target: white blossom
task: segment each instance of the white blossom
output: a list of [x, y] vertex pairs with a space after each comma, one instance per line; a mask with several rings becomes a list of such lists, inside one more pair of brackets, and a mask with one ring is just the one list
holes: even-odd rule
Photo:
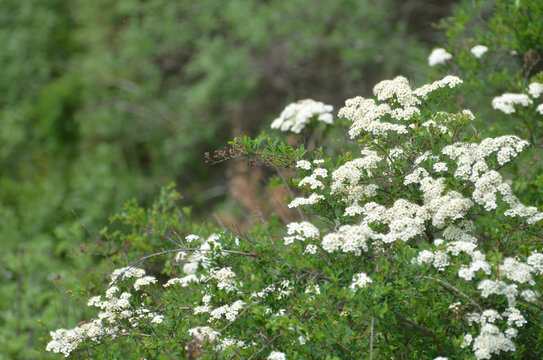
[[311, 194], [308, 198], [300, 197], [296, 198], [292, 201], [290, 202], [288, 206], [289, 208], [293, 208], [298, 207], [304, 205], [312, 205], [317, 203], [320, 201], [325, 199], [326, 198], [322, 195], [318, 194]]
[[151, 319], [151, 323], [157, 324], [161, 324], [163, 322], [164, 316], [162, 315], [156, 315]]
[[145, 271], [142, 269], [132, 267], [128, 266], [130, 267], [119, 268], [121, 269], [116, 269], [111, 275], [111, 280], [110, 285], [111, 285], [117, 281], [124, 279], [131, 278], [137, 278], [141, 277], [145, 275]]
[[295, 240], [304, 241], [307, 239], [314, 239], [319, 237], [320, 233], [317, 227], [309, 222], [305, 221], [300, 223], [294, 222], [287, 224], [287, 233], [291, 236], [284, 237], [285, 245], [289, 245]]
[[142, 287], [140, 286], [145, 286], [151, 284], [153, 284], [157, 282], [156, 278], [152, 276], [146, 276], [136, 280], [133, 286], [135, 290], [138, 290]]
[[480, 58], [488, 51], [488, 47], [487, 47], [483, 45], [476, 45], [470, 50], [471, 52], [476, 58]]
[[267, 360], [286, 360], [286, 357], [284, 353], [277, 351], [272, 351], [267, 358]]
[[333, 106], [309, 99], [305, 99], [289, 105], [284, 109], [279, 117], [272, 122], [271, 127], [273, 129], [279, 129], [282, 131], [290, 131], [298, 134], [308, 125], [313, 118], [322, 123], [333, 124], [333, 117], [331, 113], [333, 110]]
[[534, 102], [525, 94], [504, 93], [500, 96], [496, 97], [492, 100], [492, 105], [494, 109], [499, 110], [507, 114], [511, 114], [515, 112], [515, 108], [514, 105], [518, 105], [526, 107], [532, 104]]
[[539, 98], [539, 97], [543, 92], [543, 84], [536, 82], [532, 82], [534, 83], [530, 83], [528, 89], [529, 94], [534, 98]]
[[359, 273], [354, 276], [352, 284], [350, 285], [350, 289], [354, 290], [357, 288], [362, 288], [366, 286], [367, 284], [372, 283], [372, 280], [364, 273]]
[[306, 170], [310, 170], [311, 168], [311, 163], [309, 161], [305, 160], [300, 160], [296, 163], [296, 167], [299, 168]]
[[189, 243], [193, 243], [191, 242], [198, 241], [200, 239], [198, 235], [194, 234], [190, 234], [185, 237], [185, 240]]
[[316, 245], [312, 244], [309, 244], [304, 251], [304, 255], [305, 253], [314, 254], [316, 253], [318, 249]]
[[442, 48], [435, 48], [431, 53], [428, 59], [428, 64], [431, 66], [440, 65], [445, 63], [453, 58], [453, 56], [444, 49]]
[[210, 312], [210, 317], [209, 321], [215, 321], [220, 319], [223, 317], [229, 321], [234, 321], [245, 304], [242, 300], [238, 300], [230, 305], [224, 305], [219, 307], [215, 309]]
[[189, 333], [191, 337], [195, 338], [201, 341], [207, 340], [211, 342], [215, 342], [218, 338], [220, 335], [220, 333], [216, 331], [209, 327], [205, 326], [206, 327], [198, 327], [190, 329], [189, 328]]

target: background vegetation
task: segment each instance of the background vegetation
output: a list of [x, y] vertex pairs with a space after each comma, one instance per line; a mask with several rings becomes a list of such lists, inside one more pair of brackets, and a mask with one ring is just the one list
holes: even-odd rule
[[[175, 179], [186, 203], [194, 206], [191, 232], [198, 232], [197, 225], [207, 221], [243, 225], [256, 205], [249, 198], [257, 194], [264, 178], [247, 169], [242, 161], [206, 166], [203, 153], [221, 147], [227, 140], [242, 134], [256, 135], [290, 102], [309, 97], [339, 107], [347, 97], [370, 94], [374, 82], [400, 74], [406, 75], [415, 83], [423, 83], [428, 77], [427, 55], [434, 46], [446, 47], [455, 57], [454, 63], [431, 70], [430, 78], [453, 72], [469, 80], [473, 93], [465, 97], [466, 107], [482, 112], [480, 118], [494, 120], [478, 126], [490, 135], [510, 131], [524, 136], [532, 131], [519, 117], [518, 124], [488, 107], [493, 96], [522, 87], [541, 70], [542, 32], [536, 21], [542, 10], [537, 1], [478, 2], [410, 1], [332, 1], [316, 6], [310, 1], [181, 1], [155, 0], [149, 1], [3, 0], [0, 15], [0, 43], [5, 44], [0, 55], [0, 120], [2, 127], [0, 134], [0, 242], [4, 250], [0, 256], [0, 355], [7, 359], [33, 359], [47, 331], [56, 326], [70, 327], [86, 315], [76, 295], [86, 296], [108, 270], [97, 263], [128, 245], [133, 257], [154, 251], [154, 245], [130, 236], [111, 248], [95, 247], [97, 242], [121, 236], [115, 230], [127, 230], [126, 223], [114, 221], [107, 232], [99, 233], [109, 215], [119, 211], [125, 202], [136, 196], [138, 202], [151, 207], [160, 187]], [[534, 204], [543, 187], [543, 171], [527, 171], [539, 163], [533, 154], [510, 172], [524, 171], [530, 175], [522, 184], [522, 200]], [[482, 42], [493, 49], [481, 63], [468, 56], [470, 47]], [[83, 290], [75, 273], [90, 276]], [[247, 190], [245, 196], [234, 189], [241, 185]], [[430, 26], [444, 18], [440, 30]], [[142, 240], [150, 235], [141, 230]], [[66, 290], [78, 288], [78, 295]]]

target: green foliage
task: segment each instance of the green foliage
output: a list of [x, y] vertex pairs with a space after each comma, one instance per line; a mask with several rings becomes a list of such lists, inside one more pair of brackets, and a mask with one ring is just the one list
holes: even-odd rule
[[[342, 0], [316, 6], [307, 0], [250, 2], [242, 1], [124, 1], [5, 0], [0, 18], [0, 38], [5, 45], [0, 57], [0, 120], [3, 126], [0, 135], [0, 242], [4, 250], [0, 258], [0, 358], [33, 359], [38, 338], [48, 339], [40, 320], [49, 328], [72, 325], [88, 316], [80, 300], [103, 289], [102, 281], [114, 266], [125, 266], [183, 241], [186, 234], [197, 233], [206, 238], [219, 230], [191, 216], [189, 208], [177, 209], [174, 188], [166, 188], [156, 203], [152, 201], [158, 185], [175, 179], [198, 216], [208, 216], [212, 205], [227, 199], [225, 186], [219, 192], [206, 189], [228, 177], [224, 166], [203, 167], [202, 154], [237, 136], [224, 153], [215, 153], [210, 162], [244, 156], [253, 165], [290, 166], [305, 156], [312, 160], [326, 156], [327, 166], [342, 164], [356, 158], [358, 146], [372, 141], [371, 137], [360, 138], [359, 145], [340, 139], [336, 128], [313, 127], [299, 138], [291, 136], [282, 141], [267, 134], [252, 139], [241, 134], [255, 134], [287, 103], [310, 96], [337, 106], [353, 94], [368, 94], [376, 81], [404, 72], [417, 82], [427, 77], [422, 66], [429, 42], [435, 45], [441, 34], [428, 31], [428, 24], [450, 14], [446, 3], [388, 0], [379, 2]], [[507, 116], [489, 107], [493, 98], [505, 92], [525, 92], [529, 82], [542, 82], [542, 7], [539, 1], [464, 1], [455, 6], [454, 16], [440, 23], [448, 39], [444, 46], [454, 55], [453, 62], [435, 69], [433, 76], [456, 73], [466, 82], [460, 97], [436, 97], [434, 102], [451, 110], [462, 103], [479, 115], [473, 124], [486, 136], [515, 132], [539, 146], [543, 128], [533, 106]], [[401, 352], [418, 359], [436, 356], [431, 349], [452, 350], [441, 344], [462, 329], [458, 315], [431, 339], [407, 321], [432, 327], [448, 314], [449, 292], [435, 292], [431, 280], [417, 280], [395, 273], [388, 279], [374, 278], [375, 288], [350, 302], [376, 316], [331, 317], [330, 310], [346, 306], [335, 291], [354, 275], [356, 265], [335, 263], [324, 271], [337, 288], [320, 288], [330, 299], [327, 305], [310, 302], [311, 316], [323, 326], [314, 329], [293, 319], [241, 325], [232, 329], [237, 335], [261, 333], [269, 339], [282, 331], [314, 332], [319, 345], [308, 344], [302, 357], [342, 358], [368, 356], [349, 349], [355, 345], [367, 350], [370, 317], [375, 328], [397, 331], [381, 355], [392, 358]], [[256, 227], [240, 238], [241, 250], [271, 260], [255, 264], [242, 257], [233, 263], [240, 275], [254, 281], [253, 287], [289, 276], [291, 269], [282, 263], [273, 244], [281, 232], [278, 219]], [[121, 357], [128, 352], [151, 358], [186, 357], [189, 320], [178, 318], [151, 339], [142, 336], [156, 327], [148, 327], [120, 342], [107, 342], [104, 356]], [[494, 252], [511, 256], [534, 249], [539, 235], [519, 221], [499, 217], [479, 219], [478, 232], [483, 239], [499, 239]], [[523, 202], [539, 205], [543, 182], [541, 156], [536, 147], [502, 170], [506, 177], [515, 179], [514, 189]], [[145, 261], [145, 268], [162, 282], [179, 270], [172, 257], [154, 256]], [[305, 210], [323, 224], [336, 221], [344, 206], [319, 205]], [[164, 293], [157, 284], [155, 305], [199, 302], [194, 292], [184, 295]], [[421, 293], [436, 304], [435, 312], [420, 312], [418, 298], [394, 306], [392, 299]], [[519, 341], [518, 357], [538, 351], [539, 335]], [[376, 267], [413, 258], [411, 247], [397, 250], [397, 258], [377, 259]], [[95, 234], [109, 216], [136, 194], [138, 199], [130, 202], [103, 232]], [[472, 45], [486, 44], [491, 50], [479, 60], [470, 53]], [[296, 276], [307, 280], [306, 270], [318, 265], [295, 258], [288, 260], [303, 265]], [[229, 247], [239, 233], [229, 233], [220, 239]], [[293, 309], [305, 320], [308, 314], [301, 306]], [[454, 351], [467, 359], [455, 338]], [[250, 310], [257, 320], [264, 308]], [[288, 347], [297, 339], [281, 340]], [[405, 197], [416, 199], [417, 191]], [[432, 135], [420, 130], [419, 136]]]
[[[202, 163], [202, 154], [247, 131], [254, 134], [288, 101], [312, 94], [339, 104], [349, 92], [367, 90], [372, 79], [406, 70], [418, 75], [428, 35], [421, 36], [419, 20], [409, 16], [414, 10], [428, 21], [437, 19], [443, 14], [417, 5], [416, 1], [361, 2], [343, 0], [316, 7], [306, 0], [259, 2], [206, 0], [201, 2], [158, 0], [150, 1], [4, 0], [0, 17], [0, 39], [4, 45], [0, 57], [0, 124], [0, 164], [3, 170], [0, 179], [0, 241], [4, 251], [0, 258], [0, 288], [2, 311], [0, 318], [0, 356], [11, 359], [33, 358], [35, 344], [42, 331], [37, 318], [49, 323], [54, 317], [61, 325], [81, 317], [81, 309], [74, 305], [64, 312], [65, 286], [71, 288], [76, 279], [66, 279], [67, 269], [84, 272], [95, 264], [84, 258], [71, 258], [72, 249], [88, 243], [110, 214], [119, 210], [122, 204], [134, 196], [148, 206], [160, 185], [175, 179], [197, 211], [208, 208], [207, 200], [224, 201], [227, 190], [209, 191], [207, 186], [226, 178], [224, 167], [208, 167]], [[392, 54], [409, 53], [409, 62]]]
[[[513, 1], [493, 2], [480, 0], [475, 2], [466, 1], [456, 8], [454, 16], [441, 22], [440, 26], [445, 32], [448, 41], [444, 45], [455, 57], [446, 67], [436, 67], [440, 74], [453, 72], [465, 78], [470, 90], [462, 100], [467, 106], [477, 111], [482, 110], [494, 119], [491, 123], [480, 124], [487, 132], [498, 133], [514, 131], [538, 143], [541, 136], [536, 121], [532, 120], [534, 113], [532, 109], [524, 112], [520, 108], [515, 114], [506, 115], [487, 106], [494, 97], [507, 92], [514, 93], [525, 93], [529, 83], [541, 80], [543, 48], [543, 26], [535, 20], [543, 15], [543, 7], [539, 1]], [[480, 58], [476, 58], [469, 50], [478, 43], [486, 46], [490, 49]]]
[[[442, 45], [454, 56], [453, 60], [442, 66], [436, 66], [433, 76], [439, 76], [453, 72], [465, 80], [467, 93], [457, 101], [481, 115], [475, 122], [475, 126], [490, 136], [506, 133], [514, 133], [530, 141], [534, 150], [524, 155], [510, 167], [506, 169], [510, 178], [520, 178], [515, 186], [521, 200], [535, 204], [541, 204], [540, 195], [543, 190], [542, 184], [543, 160], [541, 146], [543, 135], [542, 119], [543, 114], [536, 112], [536, 107], [543, 101], [533, 98], [533, 103], [526, 107], [516, 105], [514, 114], [506, 114], [490, 106], [494, 98], [505, 93], [528, 94], [528, 85], [535, 82], [543, 83], [543, 30], [541, 22], [534, 20], [543, 17], [543, 4], [539, 1], [482, 1], [464, 1], [455, 8], [452, 17], [443, 20], [438, 26], [445, 31], [447, 41]], [[480, 58], [476, 58], [469, 50], [478, 43], [487, 46], [489, 50]]]
[[[460, 80], [449, 76], [447, 85], [435, 87], [409, 119], [394, 122], [395, 112], [404, 111], [403, 102], [414, 98], [402, 78], [379, 84], [389, 89], [376, 91], [376, 96], [394, 93], [383, 100], [394, 109], [376, 116], [374, 123], [365, 123], [361, 115], [375, 110], [370, 103], [365, 110], [349, 112], [361, 99], [351, 99], [341, 111], [354, 129], [361, 122], [361, 134], [350, 133], [356, 141], [343, 143], [340, 154], [324, 140], [323, 147], [306, 152], [304, 144], [298, 149], [271, 135], [235, 139], [222, 158], [239, 156], [271, 163], [275, 157], [281, 160], [275, 165], [296, 164], [300, 178], [290, 182], [304, 193], [322, 197], [314, 202], [303, 197], [299, 221], [288, 224], [286, 237], [282, 222], [273, 218], [239, 233], [234, 227], [214, 235], [216, 228], [192, 224], [187, 210], [178, 211], [174, 203], [179, 197], [170, 185], [148, 211], [131, 202], [115, 219], [128, 227], [115, 232], [102, 231], [103, 269], [129, 266], [145, 268], [157, 282], [139, 289], [133, 279], [113, 277], [109, 285], [131, 293], [127, 316], [116, 310], [109, 311], [113, 333], [123, 336], [89, 339], [85, 336], [70, 338], [56, 331], [47, 349], [70, 352], [70, 358], [133, 357], [227, 359], [235, 357], [264, 359], [275, 350], [285, 354], [288, 359], [321, 358], [333, 359], [354, 358], [434, 358], [445, 356], [467, 359], [487, 359], [478, 349], [490, 349], [488, 354], [517, 359], [538, 358], [543, 352], [538, 340], [540, 331], [540, 296], [534, 302], [517, 298], [517, 289], [542, 291], [539, 275], [534, 282], [516, 278], [504, 264], [511, 260], [522, 273], [523, 259], [542, 249], [538, 242], [543, 214], [504, 197], [493, 207], [492, 193], [509, 185], [493, 183], [496, 188], [486, 186], [487, 178], [513, 159], [499, 149], [510, 147], [514, 158], [528, 144], [513, 136], [482, 140], [472, 128], [473, 115], [462, 110], [455, 113], [439, 111], [444, 107], [456, 110], [454, 87], [459, 86]], [[514, 332], [512, 325], [502, 318], [513, 307], [523, 314], [515, 351], [497, 345], [505, 338], [481, 340], [481, 346], [464, 345], [464, 335], [483, 336], [485, 325], [505, 327]], [[515, 287], [514, 302], [498, 292], [487, 295], [480, 291], [484, 281], [499, 281]], [[498, 320], [469, 320], [485, 310], [499, 315]], [[470, 177], [461, 176], [463, 164], [472, 156], [478, 159], [468, 163]], [[104, 293], [106, 287], [96, 284], [87, 296]], [[105, 309], [118, 299], [111, 296], [97, 307]], [[371, 279], [365, 283], [355, 280], [363, 274]], [[385, 130], [390, 122], [400, 126], [395, 130]], [[151, 316], [133, 318], [144, 309]], [[474, 266], [473, 275], [460, 275]], [[514, 208], [518, 216], [507, 213]], [[123, 268], [115, 273], [135, 270]], [[374, 185], [376, 190], [363, 190]], [[473, 146], [481, 146], [471, 154]]]

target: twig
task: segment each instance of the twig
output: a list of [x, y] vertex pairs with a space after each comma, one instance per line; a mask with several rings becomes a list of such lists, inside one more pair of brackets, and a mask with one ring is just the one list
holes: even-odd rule
[[[211, 249], [207, 250], [206, 249], [190, 248], [185, 248], [187, 249], [182, 249], [166, 250], [152, 254], [146, 255], [129, 265], [128, 264], [128, 268], [132, 268], [150, 258], [163, 255], [182, 252], [208, 252], [212, 251]], [[257, 258], [257, 255], [255, 254], [232, 250], [220, 250], [220, 252], [224, 253], [240, 255], [252, 257]], [[124, 272], [117, 276], [113, 283], [116, 283], [118, 279], [122, 279]]]
[[369, 356], [370, 360], [373, 360], [373, 343], [374, 325], [374, 317], [372, 317], [371, 320], [370, 337], [370, 354]]
[[394, 314], [404, 322], [409, 325], [417, 329], [427, 336], [435, 339], [435, 335], [429, 330], [415, 322], [407, 319], [406, 317], [397, 312], [393, 311]]
[[112, 264], [114, 264], [114, 263], [110, 258], [109, 254], [105, 253], [102, 249], [98, 242], [98, 238], [91, 232], [87, 226], [83, 223], [75, 210], [76, 209], [72, 209], [72, 213], [76, 218], [79, 223], [88, 234], [91, 238], [97, 247], [98, 250], [102, 256], [106, 259]]
[[[209, 249], [189, 248], [184, 248], [186, 249], [181, 249], [167, 250], [145, 256], [141, 258], [135, 262], [130, 266], [136, 265], [150, 258], [158, 256], [172, 253], [185, 252], [210, 252], [213, 250]], [[234, 254], [252, 257], [257, 257], [255, 254], [238, 251], [232, 250], [219, 250], [220, 252], [230, 254]]]
[[266, 348], [271, 344], [279, 337], [283, 335], [283, 333], [280, 333], [268, 341], [268, 343], [266, 344], [255, 353], [248, 358], [247, 360], [250, 360], [254, 358]]
[[[268, 229], [265, 229], [266, 233], [269, 240], [272, 244], [278, 255], [284, 262], [290, 270], [293, 270], [293, 268], [291, 264], [286, 260], [285, 259], [277, 247], [273, 239], [269, 233]], [[266, 224], [265, 220], [262, 214], [257, 208], [256, 211], [257, 214], [260, 218], [263, 225]]]
[[467, 299], [482, 312], [483, 310], [473, 299], [463, 292], [452, 285], [440, 279], [435, 278], [428, 276], [416, 276], [416, 278], [421, 278], [435, 281], [437, 282], [444, 287], [453, 290]]
[[[296, 198], [295, 194], [293, 193], [292, 189], [288, 183], [279, 167], [278, 168], [277, 166], [276, 171], [282, 180], [284, 185], [286, 189], [293, 198]], [[307, 221], [307, 220], [304, 213], [297, 207], [296, 210], [299, 216], [305, 221]]]

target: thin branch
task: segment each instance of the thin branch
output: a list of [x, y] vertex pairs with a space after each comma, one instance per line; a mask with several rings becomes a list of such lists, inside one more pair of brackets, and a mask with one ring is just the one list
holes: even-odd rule
[[[145, 261], [150, 258], [163, 255], [182, 252], [208, 252], [212, 251], [211, 249], [207, 250], [206, 249], [192, 248], [186, 248], [183, 249], [166, 250], [144, 256], [136, 261], [129, 265], [128, 268], [132, 268]], [[233, 254], [247, 256], [257, 258], [257, 255], [255, 254], [232, 250], [220, 250], [220, 252], [229, 254]], [[115, 283], [119, 279], [123, 277], [123, 273], [118, 275], [116, 279], [112, 282]]]
[[255, 353], [246, 360], [250, 360], [254, 358], [271, 344], [279, 337], [283, 335], [283, 333], [280, 333], [278, 334], [268, 341], [268, 343], [266, 344]]
[[482, 312], [483, 310], [473, 299], [463, 292], [452, 285], [440, 279], [435, 278], [428, 276], [416, 276], [416, 278], [421, 278], [435, 281], [437, 282], [444, 287], [453, 290], [467, 299]]
[[373, 360], [373, 345], [374, 327], [374, 317], [372, 317], [371, 320], [370, 337], [370, 354], [369, 356], [370, 360]]
[[[282, 259], [289, 269], [292, 271], [293, 269], [292, 265], [285, 259], [276, 245], [273, 239], [269, 233], [268, 229], [266, 229], [266, 235], [276, 251], [278, 256]], [[263, 225], [267, 224], [266, 223], [261, 212], [257, 209], [256, 210], [257, 214], [260, 218]]]
[[425, 336], [431, 337], [435, 339], [435, 335], [429, 330], [415, 322], [407, 319], [407, 318], [399, 313], [394, 311], [393, 313], [404, 322], [412, 327], [416, 328], [417, 329], [422, 332]]

